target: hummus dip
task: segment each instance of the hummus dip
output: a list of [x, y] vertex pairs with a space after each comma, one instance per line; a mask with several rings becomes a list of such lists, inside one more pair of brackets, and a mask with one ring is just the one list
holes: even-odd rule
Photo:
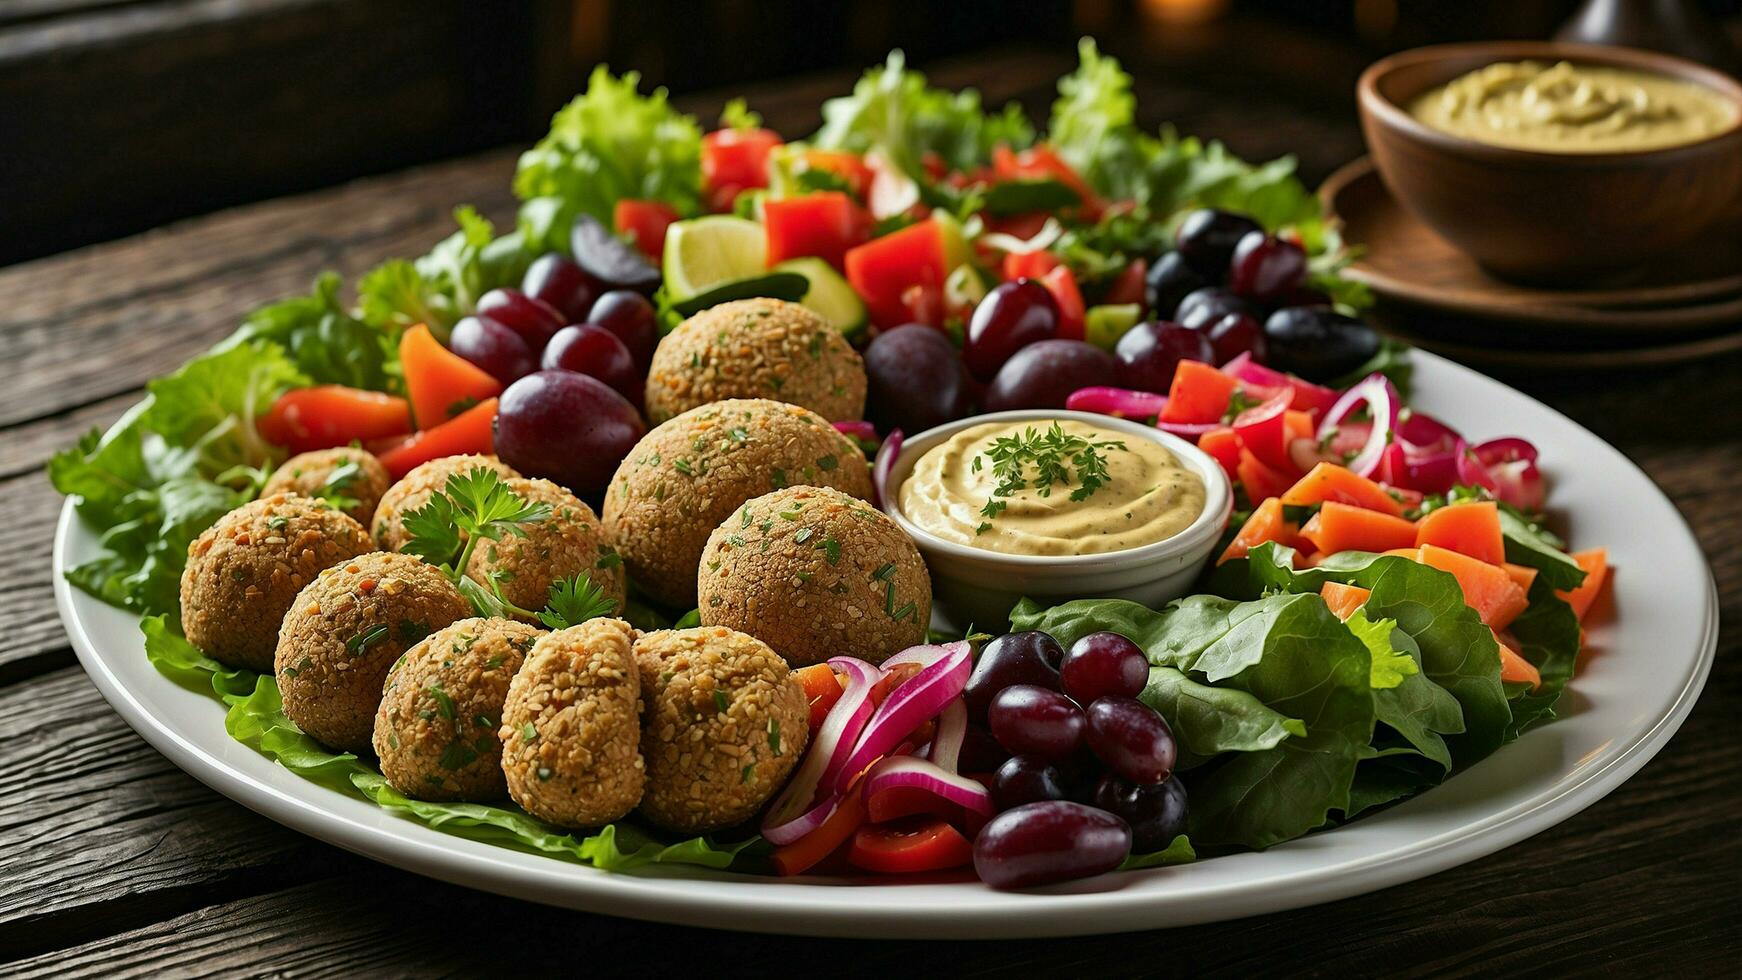
[[1524, 61], [1498, 63], [1470, 72], [1415, 99], [1408, 109], [1413, 117], [1438, 131], [1494, 145], [1550, 153], [1606, 153], [1659, 149], [1702, 141], [1735, 125], [1742, 106], [1712, 89], [1656, 73], [1602, 66]]
[[1126, 550], [1171, 538], [1191, 525], [1204, 510], [1207, 495], [1201, 478], [1179, 462], [1169, 450], [1152, 439], [1101, 429], [1077, 420], [990, 422], [967, 428], [923, 454], [898, 492], [901, 511], [910, 522], [944, 540], [1004, 554], [1047, 556], [1098, 554]]

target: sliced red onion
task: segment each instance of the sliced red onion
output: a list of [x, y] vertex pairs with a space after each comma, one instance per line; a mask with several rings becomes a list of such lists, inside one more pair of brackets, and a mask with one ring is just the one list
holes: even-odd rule
[[1412, 409], [1400, 412], [1396, 432], [1397, 440], [1402, 443], [1412, 457], [1441, 455], [1451, 452], [1457, 444], [1463, 441], [1461, 436], [1449, 426], [1431, 415]]
[[989, 818], [994, 810], [992, 799], [985, 786], [976, 780], [950, 772], [931, 762], [911, 756], [890, 756], [880, 760], [868, 772], [863, 790], [867, 798], [885, 790], [899, 788], [916, 790], [932, 795], [944, 803]]
[[1401, 406], [1401, 398], [1392, 384], [1383, 374], [1375, 372], [1345, 392], [1327, 412], [1316, 435], [1321, 441], [1334, 434], [1335, 427], [1363, 404], [1368, 407], [1372, 422], [1368, 438], [1355, 457], [1346, 464], [1347, 468], [1359, 475], [1369, 478], [1376, 471], [1397, 424]]
[[1485, 442], [1474, 447], [1472, 451], [1478, 461], [1483, 465], [1495, 484], [1494, 493], [1499, 500], [1528, 512], [1537, 512], [1542, 509], [1545, 498], [1545, 484], [1537, 464], [1538, 452], [1535, 446], [1526, 440], [1515, 437], [1506, 437]]
[[1167, 402], [1166, 396], [1148, 392], [1108, 386], [1094, 386], [1080, 389], [1072, 393], [1068, 398], [1065, 406], [1068, 410], [1089, 412], [1138, 421], [1147, 421], [1158, 417]]
[[903, 441], [903, 431], [898, 428], [892, 430], [881, 444], [874, 459], [872, 474], [874, 505], [880, 508], [888, 497], [888, 479], [899, 456]]
[[1252, 359], [1250, 352], [1242, 352], [1221, 367], [1221, 371], [1249, 386], [1259, 386], [1263, 392], [1248, 388], [1248, 393], [1256, 397], [1267, 397], [1269, 391], [1286, 387], [1293, 392], [1291, 407], [1315, 413], [1322, 418], [1338, 399], [1336, 391], [1262, 365]]
[[890, 657], [882, 663], [881, 668], [887, 674], [891, 668], [911, 664], [923, 668], [931, 665], [943, 658], [966, 650], [971, 656], [971, 646], [965, 641], [954, 641], [944, 644], [921, 644], [910, 647]]
[[1504, 437], [1486, 441], [1473, 447], [1472, 451], [1485, 466], [1493, 467], [1496, 463], [1521, 461], [1536, 463], [1539, 457], [1538, 449], [1527, 440], [1517, 437]]
[[[798, 771], [765, 814], [762, 828], [763, 836], [776, 845], [791, 843], [820, 825], [834, 809], [840, 795], [834, 789], [834, 779], [874, 713], [870, 697], [873, 686], [882, 678], [882, 671], [873, 665], [853, 658], [842, 657], [829, 660], [831, 666], [847, 676], [847, 686], [822, 722]], [[828, 788], [820, 803], [816, 799], [820, 787]]]
[[1466, 444], [1462, 438], [1455, 438], [1449, 450], [1425, 455], [1411, 455], [1406, 448], [1404, 454], [1403, 474], [1396, 482], [1400, 486], [1427, 494], [1439, 494], [1448, 492], [1460, 481], [1460, 461], [1466, 454]]
[[949, 651], [891, 690], [864, 728], [855, 747], [835, 775], [833, 782], [822, 784], [837, 791], [844, 791], [853, 778], [903, 740], [924, 722], [933, 718], [964, 689], [972, 667], [971, 647], [965, 641], [945, 645]]
[[1155, 427], [1161, 430], [1187, 438], [1195, 439], [1210, 431], [1221, 428], [1225, 428], [1226, 424], [1221, 422], [1199, 423], [1158, 422]]
[[840, 421], [832, 423], [835, 429], [852, 438], [874, 445], [878, 443], [879, 439], [874, 425], [868, 421], [856, 420]]
[[1492, 492], [1498, 490], [1498, 485], [1488, 470], [1473, 453], [1468, 451], [1460, 439], [1455, 459], [1456, 463], [1456, 483], [1482, 487]]
[[1287, 449], [1290, 460], [1300, 472], [1308, 472], [1320, 462], [1339, 462], [1339, 460], [1321, 451], [1317, 440], [1305, 437], [1296, 437], [1288, 442]]
[[929, 760], [943, 770], [952, 774], [958, 772], [960, 751], [965, 737], [967, 722], [967, 713], [964, 700], [959, 697], [950, 702], [937, 718], [937, 726], [927, 753]]

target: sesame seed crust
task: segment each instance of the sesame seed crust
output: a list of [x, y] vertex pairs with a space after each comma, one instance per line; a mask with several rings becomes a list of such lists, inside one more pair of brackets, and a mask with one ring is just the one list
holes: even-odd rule
[[373, 741], [383, 775], [396, 790], [412, 798], [435, 801], [487, 801], [503, 798], [507, 792], [501, 761], [500, 722], [509, 684], [542, 631], [519, 621], [473, 617], [456, 622], [413, 646], [390, 668], [375, 719]]
[[[384, 465], [371, 453], [356, 447], [340, 447], [300, 454], [292, 457], [275, 470], [262, 489], [261, 497], [289, 491], [313, 498], [329, 494], [356, 501], [343, 511], [365, 527], [370, 526], [378, 503], [392, 482]], [[340, 467], [348, 463], [355, 464], [356, 471], [335, 486], [328, 486], [328, 481]]]
[[410, 539], [403, 526], [403, 515], [426, 504], [434, 493], [443, 489], [449, 477], [464, 473], [476, 467], [490, 469], [505, 478], [520, 477], [519, 473], [493, 456], [473, 455], [461, 455], [440, 458], [419, 465], [388, 489], [377, 504], [372, 525], [372, 534], [377, 548], [386, 551], [399, 551]]
[[693, 315], [664, 338], [656, 348], [647, 379], [645, 403], [649, 420], [655, 425], [706, 403], [735, 398], [768, 398], [801, 405], [831, 421], [854, 420], [863, 416], [867, 382], [862, 360], [838, 331], [814, 311], [794, 303], [764, 297], [723, 303]]
[[696, 604], [696, 569], [710, 533], [746, 501], [789, 484], [825, 485], [866, 500], [871, 494], [870, 470], [857, 446], [819, 415], [803, 407], [765, 399], [733, 399], [694, 408], [654, 428], [625, 456], [607, 490], [603, 511], [605, 529], [638, 586], [662, 602], [682, 609]]
[[509, 478], [505, 484], [526, 502], [550, 504], [551, 514], [543, 521], [519, 526], [524, 535], [506, 534], [498, 541], [481, 541], [468, 564], [468, 573], [477, 581], [488, 584], [495, 575], [503, 597], [515, 605], [530, 610], [544, 609], [552, 583], [582, 573], [622, 610], [627, 593], [623, 564], [608, 544], [599, 519], [590, 506], [569, 491], [546, 479]]
[[782, 659], [768, 645], [744, 633], [718, 626], [648, 633], [634, 646], [644, 700], [642, 749], [648, 780], [639, 811], [656, 825], [681, 833], [703, 833], [734, 826], [752, 818], [785, 782], [804, 753], [808, 736], [808, 703], [801, 686]]
[[271, 671], [281, 625], [300, 591], [326, 567], [369, 551], [369, 538], [359, 523], [324, 502], [285, 492], [261, 497], [230, 512], [194, 539], [180, 581], [181, 624], [189, 642], [225, 665], [261, 671]]
[[645, 767], [640, 752], [640, 681], [631, 648], [638, 634], [628, 623], [617, 619], [595, 619], [540, 637], [508, 688], [499, 734], [503, 748], [502, 765], [510, 798], [535, 817], [565, 827], [597, 827], [625, 816], [642, 799]]

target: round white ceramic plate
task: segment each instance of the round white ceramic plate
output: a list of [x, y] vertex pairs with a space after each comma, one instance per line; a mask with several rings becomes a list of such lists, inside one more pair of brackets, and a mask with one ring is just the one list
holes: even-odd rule
[[1136, 930], [1240, 917], [1319, 903], [1387, 887], [1472, 861], [1554, 826], [1615, 789], [1663, 746], [1689, 712], [1708, 674], [1717, 641], [1717, 603], [1711, 573], [1689, 529], [1665, 496], [1627, 459], [1574, 422], [1511, 389], [1434, 355], [1417, 354], [1417, 404], [1479, 438], [1521, 433], [1540, 446], [1554, 487], [1551, 500], [1578, 544], [1607, 546], [1615, 568], [1615, 617], [1591, 628], [1585, 666], [1562, 699], [1562, 719], [1536, 729], [1435, 790], [1350, 825], [1273, 848], [1179, 867], [1121, 874], [1025, 893], [997, 892], [979, 884], [767, 878], [658, 867], [644, 874], [618, 875], [446, 835], [303, 780], [226, 736], [219, 706], [168, 681], [146, 662], [135, 618], [69, 588], [60, 571], [94, 554], [98, 542], [67, 507], [60, 519], [54, 553], [58, 607], [73, 644], [92, 679], [128, 723], [179, 766], [227, 796], [285, 825], [383, 862], [471, 887], [589, 911], [718, 928], [863, 937], [1028, 937]]

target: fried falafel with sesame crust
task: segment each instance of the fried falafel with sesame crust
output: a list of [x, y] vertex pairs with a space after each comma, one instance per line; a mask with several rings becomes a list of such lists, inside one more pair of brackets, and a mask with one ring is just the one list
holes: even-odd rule
[[322, 571], [297, 596], [281, 627], [274, 662], [285, 714], [307, 734], [331, 748], [362, 754], [370, 752], [375, 719], [388, 671], [403, 653], [431, 634], [473, 614], [470, 605], [442, 572], [413, 555], [372, 551]]
[[623, 620], [598, 618], [540, 637], [510, 684], [499, 733], [503, 748], [502, 765], [510, 797], [532, 816], [563, 827], [591, 828], [615, 821], [633, 810], [643, 797], [644, 765], [640, 751], [640, 679], [632, 648], [638, 633]]
[[411, 538], [403, 526], [403, 514], [426, 505], [435, 493], [444, 489], [449, 477], [465, 473], [476, 467], [481, 467], [495, 472], [505, 479], [521, 477], [519, 473], [494, 456], [474, 455], [458, 455], [435, 459], [415, 467], [386, 491], [379, 500], [374, 514], [371, 533], [377, 548], [386, 551], [400, 551]]
[[260, 671], [272, 670], [281, 625], [301, 590], [328, 567], [370, 551], [371, 544], [361, 524], [321, 500], [290, 493], [277, 493], [261, 497], [226, 514], [192, 542], [180, 581], [180, 610], [183, 633], [192, 644], [225, 665]]
[[871, 494], [870, 469], [857, 445], [810, 409], [767, 399], [734, 399], [694, 408], [652, 429], [625, 457], [608, 487], [603, 509], [604, 529], [638, 587], [661, 602], [684, 609], [696, 604], [696, 569], [710, 533], [747, 500], [792, 484], [827, 486], [866, 500]]
[[781, 788], [804, 753], [808, 736], [808, 698], [784, 661], [768, 645], [744, 633], [718, 626], [652, 632], [633, 646], [642, 684], [643, 726], [641, 749], [646, 769], [646, 785], [638, 811], [656, 825], [678, 833], [699, 834], [731, 827], [750, 819]]
[[382, 774], [392, 787], [407, 796], [420, 800], [484, 802], [507, 796], [498, 729], [509, 685], [543, 630], [513, 620], [473, 618], [457, 621], [417, 643], [390, 667], [374, 722], [373, 743]]
[[549, 504], [552, 512], [542, 521], [518, 525], [518, 533], [503, 534], [499, 540], [481, 541], [468, 563], [467, 573], [479, 583], [495, 581], [504, 599], [520, 608], [537, 611], [545, 608], [552, 583], [582, 573], [614, 604], [613, 611], [621, 613], [626, 597], [626, 578], [620, 557], [610, 545], [594, 510], [571, 492], [548, 480], [514, 477], [504, 483], [525, 502]]
[[928, 570], [914, 542], [889, 518], [866, 503], [832, 489], [802, 486], [779, 490], [747, 502], [710, 535], [698, 572], [698, 609], [701, 622], [747, 632], [768, 644], [795, 668], [821, 662], [835, 656], [852, 656], [875, 664], [926, 639], [932, 596]]
[[297, 454], [277, 468], [263, 486], [261, 496], [289, 492], [336, 501], [341, 499], [352, 501], [341, 510], [366, 528], [370, 526], [378, 503], [392, 482], [387, 469], [373, 454], [356, 447], [340, 447]]
[[764, 297], [722, 303], [692, 316], [661, 341], [655, 351], [646, 382], [645, 406], [649, 421], [656, 425], [703, 404], [734, 398], [769, 398], [807, 407], [831, 422], [862, 419], [868, 382], [861, 357], [840, 333], [816, 312], [794, 303]]

